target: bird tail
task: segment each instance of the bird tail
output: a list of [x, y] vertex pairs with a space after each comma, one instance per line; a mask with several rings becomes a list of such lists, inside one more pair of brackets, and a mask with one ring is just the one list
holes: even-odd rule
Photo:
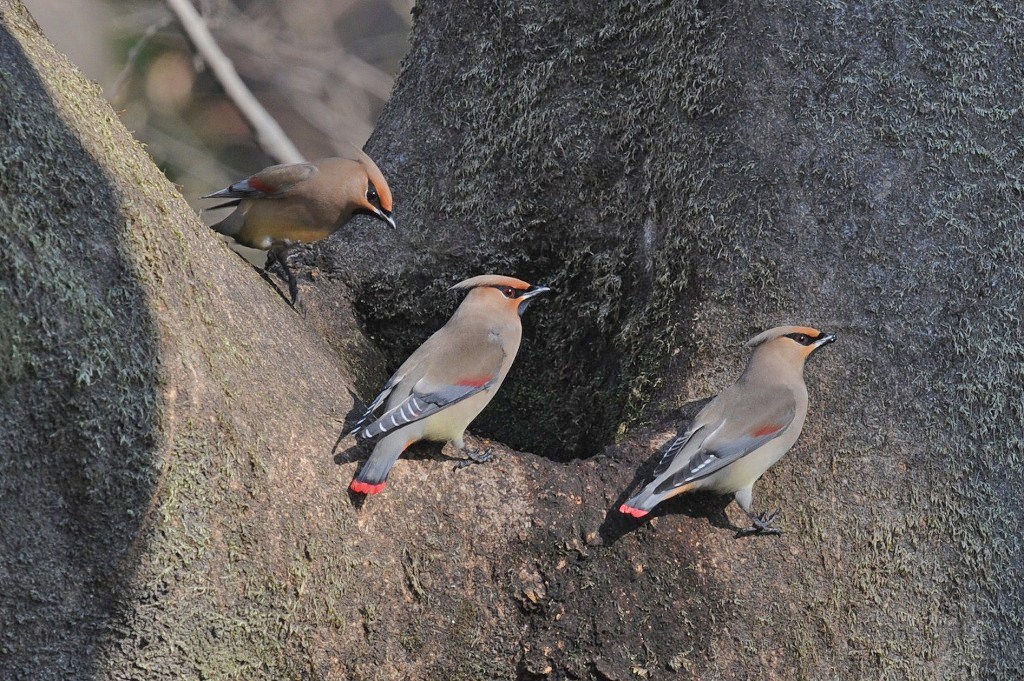
[[[206, 207], [202, 210], [209, 211], [231, 207], [237, 207], [241, 203], [241, 199], [235, 199], [229, 201], [212, 206]], [[201, 198], [207, 198], [206, 196]]]
[[[240, 231], [244, 223], [244, 215], [242, 210], [236, 210], [222, 220], [210, 226], [210, 228], [217, 232], [228, 236], [235, 237]], [[225, 206], [230, 204], [221, 204]]]
[[693, 483], [665, 489], [660, 479], [656, 478], [642, 490], [624, 503], [619, 508], [620, 513], [638, 518], [643, 518], [656, 506], [667, 499], [687, 491], [694, 487]]
[[395, 431], [377, 442], [369, 458], [364, 464], [350, 484], [350, 489], [354, 492], [366, 495], [371, 495], [383, 492], [388, 474], [401, 454], [412, 442], [407, 440], [407, 434]]
[[639, 519], [647, 515], [656, 505], [669, 498], [693, 488], [694, 484], [685, 483], [685, 476], [679, 476], [668, 473], [675, 459], [692, 438], [704, 426], [699, 426], [685, 432], [677, 437], [671, 442], [662, 455], [653, 473], [654, 477], [642, 490], [619, 507], [621, 513], [632, 516]]

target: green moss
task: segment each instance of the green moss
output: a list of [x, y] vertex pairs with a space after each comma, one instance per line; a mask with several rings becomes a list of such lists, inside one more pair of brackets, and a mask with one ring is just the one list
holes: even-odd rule
[[[441, 293], [459, 278], [486, 271], [509, 273], [554, 286], [556, 295], [529, 310], [523, 352], [495, 403], [478, 421], [475, 429], [520, 447], [562, 458], [589, 456], [609, 441], [623, 424], [639, 420], [660, 388], [666, 359], [686, 341], [685, 314], [697, 279], [712, 261], [697, 265], [705, 236], [699, 226], [710, 207], [703, 194], [716, 169], [704, 162], [722, 137], [710, 122], [722, 106], [725, 83], [720, 51], [725, 38], [709, 15], [693, 6], [654, 2], [605, 4], [598, 9], [571, 6], [468, 7], [458, 13], [428, 8], [430, 31], [415, 36], [395, 98], [416, 97], [423, 117], [437, 117], [438, 140], [425, 140], [416, 153], [435, 153], [434, 143], [451, 147], [437, 153], [429, 182], [420, 181], [427, 169], [412, 164], [391, 171], [402, 214], [402, 260], [385, 259], [356, 289], [357, 306], [371, 336], [384, 341], [395, 364], [440, 324], [455, 302]], [[445, 75], [425, 66], [436, 59], [455, 65]], [[387, 121], [376, 143], [389, 143]], [[434, 35], [453, 36], [438, 45]]]
[[[811, 323], [840, 332], [841, 343], [808, 368], [813, 407], [804, 440], [756, 492], [786, 505], [806, 551], [829, 551], [822, 567], [789, 575], [809, 599], [800, 619], [773, 603], [763, 623], [789, 664], [807, 678], [828, 674], [876, 678], [1010, 678], [1022, 651], [1021, 541], [1011, 518], [1021, 517], [1022, 299], [1021, 82], [1011, 75], [1024, 69], [1019, 13], [1011, 3], [850, 5], [773, 3], [755, 11], [726, 4], [622, 3], [583, 8], [546, 3], [464, 7], [457, 13], [426, 5], [395, 95], [370, 148], [393, 181], [403, 239], [373, 266], [348, 269], [366, 326], [388, 348], [393, 366], [443, 320], [456, 301], [439, 300], [444, 287], [469, 274], [500, 270], [552, 285], [559, 295], [529, 310], [522, 354], [496, 401], [472, 427], [526, 449], [562, 459], [598, 453], [617, 435], [627, 440], [635, 425], [724, 387], [743, 363], [742, 340], [777, 322]], [[759, 612], [763, 601], [748, 593], [738, 612]], [[740, 614], [729, 628], [759, 636]]]
[[[729, 382], [745, 358], [739, 344], [758, 329], [783, 321], [809, 322], [840, 332], [841, 341], [807, 368], [813, 408], [802, 441], [756, 488], [756, 503], [784, 507], [788, 536], [776, 543], [719, 541], [713, 527], [677, 513], [561, 568], [562, 549], [580, 536], [559, 502], [516, 534], [525, 545], [471, 573], [465, 559], [492, 546], [433, 513], [436, 489], [414, 490], [359, 514], [327, 494], [267, 477], [288, 467], [271, 458], [266, 414], [242, 399], [258, 382], [234, 380], [263, 365], [243, 333], [224, 341], [203, 306], [215, 293], [190, 260], [204, 248], [187, 229], [158, 240], [156, 215], [175, 213], [170, 191], [141, 170], [139, 153], [86, 86], [35, 41], [51, 91], [8, 75], [27, 66], [11, 36], [1, 36], [0, 218], [14, 252], [1, 266], [2, 425], [13, 454], [2, 459], [3, 571], [14, 576], [16, 634], [0, 640], [5, 664], [29, 674], [59, 658], [81, 676], [130, 675], [229, 678], [373, 678], [389, 665], [471, 678], [508, 676], [524, 629], [579, 678], [595, 672], [595, 656], [648, 671], [676, 662], [707, 677], [739, 678], [757, 668], [804, 678], [1014, 678], [1022, 644], [1021, 484], [1024, 479], [1021, 180], [1022, 33], [1009, 5], [768, 5], [756, 11], [736, 5], [625, 2], [595, 7], [537, 3], [424, 8], [412, 52], [374, 149], [399, 197], [400, 240], [324, 244], [342, 250], [323, 271], [352, 285], [364, 323], [397, 361], [443, 321], [456, 301], [439, 298], [449, 283], [483, 270], [507, 271], [553, 285], [561, 295], [529, 311], [524, 354], [480, 429], [558, 456], [592, 455], [619, 433], [639, 450], [631, 424], [660, 415]], [[188, 350], [171, 356], [203, 374], [201, 413], [167, 414], [158, 389], [202, 390], [185, 379], [166, 386], [154, 344], [175, 336], [147, 317], [146, 309], [188, 309]], [[579, 508], [588, 517], [610, 505], [619, 449], [597, 470], [553, 466], [541, 494], [559, 494], [587, 480]], [[537, 609], [512, 615], [507, 575], [517, 575], [523, 555], [537, 560], [548, 594]], [[364, 550], [375, 528], [423, 542], [406, 572], [400, 551]], [[412, 575], [446, 575], [418, 600]], [[323, 655], [324, 640], [354, 654], [340, 662]], [[449, 594], [454, 574], [475, 597]], [[125, 177], [136, 178], [138, 192], [115, 189]], [[683, 522], [711, 535], [692, 542]], [[142, 514], [152, 519], [149, 533], [138, 536]]]
[[[4, 644], [5, 669], [42, 679], [55, 672], [86, 677], [92, 663], [88, 651], [115, 612], [111, 594], [125, 582], [157, 474], [162, 412], [156, 332], [130, 249], [124, 248], [125, 216], [118, 187], [64, 119], [68, 109], [96, 96], [95, 89], [62, 77], [64, 62], [30, 62], [18, 40], [36, 48], [18, 10], [5, 7], [0, 34], [0, 86], [5, 94], [0, 103], [0, 230], [6, 253], [0, 261], [0, 428], [5, 443], [0, 484], [0, 525], [4, 526], [0, 563], [11, 593], [32, 595], [5, 603], [3, 620], [20, 623]], [[61, 88], [62, 105], [55, 104], [43, 81], [52, 78], [52, 87]], [[102, 133], [93, 142], [110, 145]]]

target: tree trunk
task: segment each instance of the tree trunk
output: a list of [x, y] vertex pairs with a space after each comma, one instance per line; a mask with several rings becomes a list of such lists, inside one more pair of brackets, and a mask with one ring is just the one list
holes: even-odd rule
[[[0, 432], [6, 445], [0, 486], [0, 666], [14, 678], [502, 679], [507, 678], [1015, 678], [1022, 642], [1024, 551], [1018, 528], [1024, 479], [1021, 179], [1024, 46], [1014, 6], [879, 6], [689, 3], [428, 3], [420, 5], [406, 65], [370, 149], [394, 185], [399, 231], [386, 233], [365, 220], [299, 256], [320, 275], [304, 284], [312, 313], [304, 321], [196, 220], [90, 86], [49, 46], [16, 0], [0, 0], [0, 207], [8, 252], [0, 276]], [[361, 506], [343, 491], [364, 451], [337, 439], [357, 391], [365, 398], [393, 364], [442, 322], [456, 302], [442, 292], [459, 278], [486, 271], [509, 273], [556, 287], [560, 295], [529, 310], [522, 355], [476, 431], [542, 455], [498, 448], [498, 463], [455, 472], [438, 448], [422, 447], [397, 465], [387, 492]], [[612, 512], [697, 404], [733, 381], [745, 362], [744, 339], [781, 322], [809, 323], [841, 335], [807, 370], [812, 406], [802, 440], [755, 489], [758, 508], [784, 507], [785, 536], [734, 541], [726, 499], [682, 496], [639, 525]]]

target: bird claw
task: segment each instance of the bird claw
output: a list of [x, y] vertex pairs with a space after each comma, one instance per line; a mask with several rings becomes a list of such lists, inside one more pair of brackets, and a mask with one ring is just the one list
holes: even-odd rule
[[458, 470], [476, 464], [488, 463], [494, 459], [494, 454], [492, 450], [489, 449], [482, 453], [479, 453], [473, 450], [467, 451], [467, 458], [459, 462], [454, 466], [453, 470]]
[[288, 294], [285, 298], [296, 312], [302, 317], [306, 317], [306, 309], [304, 304], [300, 299], [300, 293], [297, 278], [288, 263], [288, 259], [292, 253], [289, 247], [278, 249], [272, 249], [268, 251], [263, 271], [268, 274], [274, 269], [278, 270], [287, 284]]
[[291, 306], [301, 317], [305, 318], [307, 315], [307, 309], [303, 298], [301, 298], [296, 292], [296, 294], [291, 302]]
[[781, 509], [777, 509], [771, 513], [763, 513], [756, 516], [751, 513], [747, 513], [753, 522], [751, 526], [741, 529], [737, 532], [736, 537], [742, 537], [758, 535], [779, 535], [783, 534], [783, 530], [772, 525], [781, 512]]
[[300, 300], [300, 296], [297, 279], [291, 269], [286, 265], [284, 260], [280, 260], [281, 267], [286, 277], [291, 307], [305, 317], [305, 306]]

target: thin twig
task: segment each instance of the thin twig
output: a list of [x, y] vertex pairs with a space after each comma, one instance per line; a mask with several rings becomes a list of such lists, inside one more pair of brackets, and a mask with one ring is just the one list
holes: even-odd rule
[[[350, 82], [380, 99], [387, 100], [390, 96], [395, 77], [338, 46], [311, 49], [309, 45], [298, 45], [276, 39], [270, 32], [256, 22], [249, 22], [243, 30], [229, 25], [225, 30], [261, 71], [264, 77], [272, 76], [272, 63], [287, 58], [300, 62], [313, 63], [318, 73], [331, 75], [331, 81], [337, 76]], [[261, 45], [259, 50], [251, 45]]]
[[232, 168], [218, 161], [205, 150], [203, 142], [189, 133], [187, 126], [175, 125], [170, 129], [165, 129], [159, 125], [149, 124], [145, 131], [145, 141], [154, 157], [166, 160], [175, 166], [188, 169], [188, 183], [198, 188], [222, 185], [244, 175], [244, 169]]
[[173, 11], [195, 47], [215, 75], [227, 94], [254, 128], [258, 142], [268, 155], [283, 163], [298, 163], [305, 159], [277, 123], [256, 99], [240, 78], [230, 60], [219, 47], [203, 19], [189, 0], [164, 0], [169, 8]]
[[109, 90], [108, 99], [115, 104], [120, 104], [122, 91], [133, 71], [136, 63], [144, 47], [154, 35], [171, 23], [171, 17], [166, 17], [150, 25], [127, 54], [124, 66]]

